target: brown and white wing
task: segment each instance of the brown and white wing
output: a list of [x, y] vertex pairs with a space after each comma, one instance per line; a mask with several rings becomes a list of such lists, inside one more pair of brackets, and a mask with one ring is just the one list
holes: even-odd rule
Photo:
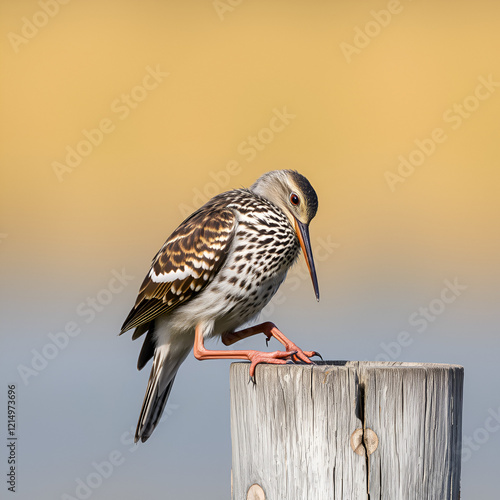
[[142, 285], [134, 307], [130, 312], [123, 325], [120, 334], [132, 328], [137, 328], [133, 336], [134, 340], [147, 331], [147, 324], [155, 318], [172, 310], [196, 296], [211, 282], [224, 263], [235, 234], [236, 220], [234, 213], [229, 209], [212, 207], [204, 207], [180, 225], [168, 239], [152, 261], [151, 268]]

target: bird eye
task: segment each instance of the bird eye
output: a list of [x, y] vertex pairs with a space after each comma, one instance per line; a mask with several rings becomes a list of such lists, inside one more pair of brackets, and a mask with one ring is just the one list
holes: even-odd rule
[[298, 206], [300, 202], [300, 200], [297, 194], [293, 193], [290, 196], [290, 201], [293, 205]]

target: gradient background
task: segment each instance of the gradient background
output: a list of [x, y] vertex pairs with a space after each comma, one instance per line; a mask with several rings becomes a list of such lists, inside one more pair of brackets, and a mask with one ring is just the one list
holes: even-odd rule
[[[500, 408], [498, 357], [499, 207], [500, 87], [454, 130], [442, 114], [473, 94], [481, 76], [500, 82], [500, 3], [493, 1], [401, 1], [402, 10], [349, 63], [341, 49], [342, 42], [353, 44], [354, 32], [373, 19], [370, 10], [386, 9], [387, 1], [244, 1], [219, 16], [211, 1], [70, 1], [16, 51], [10, 39], [42, 9], [36, 1], [3, 0], [0, 4], [0, 135], [1, 187], [0, 256], [2, 268], [1, 434], [6, 435], [7, 382], [18, 384], [18, 498], [46, 500], [75, 494], [77, 478], [85, 479], [111, 452], [120, 452], [124, 461], [92, 494], [91, 499], [184, 498], [230, 498], [229, 362], [197, 362], [191, 355], [179, 372], [167, 410], [167, 419], [144, 446], [130, 446], [150, 368], [137, 372], [135, 366], [141, 344], [116, 336], [155, 253], [184, 215], [182, 203], [193, 208], [202, 202], [196, 194], [250, 185], [260, 174], [275, 168], [296, 168], [307, 176], [317, 191], [321, 207], [311, 227], [321, 291], [321, 303], [315, 301], [309, 278], [288, 278], [278, 299], [265, 313], [301, 346], [318, 350], [328, 359], [382, 359], [385, 345], [395, 341], [400, 330], [410, 332], [412, 343], [392, 358], [404, 361], [458, 363], [466, 367], [463, 436], [481, 436], [462, 468], [462, 498], [496, 498], [500, 432], [478, 433], [491, 411]], [[397, 171], [398, 155], [407, 155], [438, 126], [444, 130], [448, 139], [392, 192], [383, 174]], [[73, 147], [105, 117], [116, 126], [78, 167], [58, 180], [52, 162], [64, 162], [67, 146]], [[76, 321], [82, 332], [25, 385], [18, 372], [19, 365], [30, 366], [32, 359], [68, 321]], [[468, 288], [419, 334], [409, 322], [409, 316], [439, 297], [445, 281], [456, 279]], [[170, 73], [123, 121], [111, 105], [142, 82], [148, 65]], [[241, 152], [242, 143], [268, 125], [274, 110], [284, 108], [296, 117], [251, 161]], [[123, 270], [134, 279], [87, 323], [78, 306], [90, 297], [104, 296], [113, 270]], [[220, 175], [230, 161], [237, 162], [238, 175]], [[244, 346], [264, 348], [263, 338], [244, 341]], [[321, 239], [336, 243], [330, 253], [320, 250]], [[0, 470], [7, 471], [6, 452], [2, 452]]]

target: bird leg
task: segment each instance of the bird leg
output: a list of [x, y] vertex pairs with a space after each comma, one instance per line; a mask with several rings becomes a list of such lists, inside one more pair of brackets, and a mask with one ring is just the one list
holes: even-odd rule
[[270, 364], [286, 364], [286, 359], [299, 353], [295, 350], [269, 352], [265, 352], [250, 350], [207, 350], [204, 346], [203, 333], [199, 324], [195, 329], [195, 338], [193, 351], [194, 355], [198, 360], [217, 359], [243, 359], [251, 361], [250, 371], [250, 375], [253, 379], [256, 365], [262, 362]]
[[309, 364], [313, 362], [308, 358], [315, 356], [322, 357], [315, 351], [304, 351], [298, 347], [279, 330], [273, 322], [267, 322], [242, 330], [235, 332], [228, 332], [222, 334], [221, 338], [224, 345], [228, 346], [238, 341], [263, 332], [267, 336], [266, 343], [272, 337], [276, 338], [284, 346], [287, 351], [295, 351], [295, 353], [292, 357], [292, 360], [299, 360]]

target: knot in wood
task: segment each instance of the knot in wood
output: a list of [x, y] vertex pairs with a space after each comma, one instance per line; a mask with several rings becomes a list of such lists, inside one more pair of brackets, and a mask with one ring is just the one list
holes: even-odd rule
[[361, 456], [370, 455], [377, 449], [378, 445], [378, 438], [375, 432], [368, 428], [365, 429], [359, 428], [352, 433], [350, 440], [351, 447], [355, 453]]
[[249, 488], [247, 493], [246, 500], [266, 500], [265, 492], [264, 491], [261, 486], [255, 483]]

